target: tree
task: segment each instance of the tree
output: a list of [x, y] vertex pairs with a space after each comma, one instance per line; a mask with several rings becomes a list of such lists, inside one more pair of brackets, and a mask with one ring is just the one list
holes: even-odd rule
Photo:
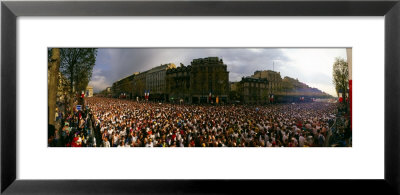
[[48, 80], [48, 115], [49, 113], [48, 120], [48, 124], [55, 125], [55, 115], [57, 96], [58, 86], [59, 80], [60, 56], [60, 49], [56, 48], [52, 48], [48, 53], [50, 54], [48, 60], [48, 75], [49, 73]]
[[265, 86], [262, 88], [261, 89], [261, 95], [260, 93], [261, 98], [261, 102], [266, 102], [269, 97], [268, 86], [268, 84], [267, 83], [263, 84], [260, 84]]
[[70, 106], [72, 106], [73, 97], [75, 96], [74, 92], [76, 91], [80, 92], [85, 90], [90, 80], [92, 75], [92, 71], [95, 64], [97, 53], [97, 49], [93, 48], [64, 48], [60, 50], [61, 61], [60, 70], [63, 74], [69, 81], [70, 87]]
[[335, 86], [337, 94], [339, 95], [339, 91], [343, 93], [343, 97], [345, 97], [348, 85], [348, 79], [349, 73], [348, 68], [348, 64], [343, 58], [337, 57], [333, 65], [333, 83]]
[[131, 82], [128, 78], [126, 78], [122, 81], [121, 88], [122, 92], [127, 93], [127, 97], [128, 95], [130, 99], [132, 97], [130, 97], [133, 90], [133, 86]]
[[215, 76], [216, 82], [216, 87], [215, 94], [218, 95], [227, 95], [229, 86], [229, 80], [227, 72], [222, 68], [224, 67], [221, 67], [216, 70], [216, 78]]
[[137, 96], [141, 97], [142, 96], [143, 96], [145, 89], [145, 83], [140, 79], [138, 79], [136, 83], [136, 91], [135, 89]]
[[81, 90], [85, 90], [86, 87], [92, 75], [92, 70], [95, 64], [97, 52], [97, 49], [91, 48], [75, 48], [71, 49], [65, 48], [60, 50], [61, 52], [61, 71], [70, 81], [71, 89], [73, 88], [77, 91]]
[[285, 95], [289, 94], [287, 93], [293, 90], [294, 88], [295, 90], [295, 86], [293, 82], [290, 78], [286, 77], [282, 80], [282, 88], [285, 92], [286, 93]]

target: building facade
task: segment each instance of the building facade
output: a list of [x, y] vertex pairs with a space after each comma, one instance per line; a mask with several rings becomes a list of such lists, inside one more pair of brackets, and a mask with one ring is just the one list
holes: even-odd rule
[[270, 102], [269, 101], [269, 83], [267, 79], [260, 78], [244, 77], [240, 82], [240, 88], [241, 99], [243, 103], [257, 104]]
[[253, 104], [257, 104], [268, 103], [269, 101], [269, 83], [267, 79], [260, 78], [244, 77], [243, 77], [240, 82], [235, 82], [231, 83], [230, 92], [230, 96], [231, 102], [236, 103]]
[[263, 70], [261, 71], [255, 71], [253, 75], [250, 77], [255, 78], [264, 79], [268, 80], [268, 93], [272, 95], [276, 95], [281, 93], [282, 91], [282, 78], [280, 74], [280, 72], [276, 72], [271, 70]]
[[133, 83], [136, 75], [134, 74], [119, 80], [113, 83], [111, 89], [112, 97], [116, 98], [119, 97], [130, 98], [132, 97], [133, 87]]
[[216, 98], [221, 102], [227, 102], [229, 93], [229, 73], [227, 70], [227, 65], [223, 63], [223, 60], [216, 57], [210, 57], [206, 58], [201, 58], [192, 60], [191, 65], [185, 66], [182, 63], [179, 68], [168, 70], [166, 74], [167, 90], [170, 101], [182, 101], [190, 103], [205, 103], [216, 102]]
[[133, 99], [137, 99], [135, 98], [144, 99], [145, 93], [149, 93], [149, 99], [159, 101], [165, 101], [167, 97], [166, 90], [166, 73], [168, 69], [173, 69], [177, 67], [174, 64], [170, 63], [155, 67], [149, 70], [142, 72], [136, 72], [131, 75], [113, 83], [111, 90], [114, 97], [121, 97], [121, 94], [124, 98]]
[[152, 100], [164, 101], [167, 99], [166, 88], [166, 74], [167, 70], [176, 68], [175, 64], [171, 63], [167, 64], [166, 64], [155, 67], [147, 71], [145, 76], [146, 80], [145, 85], [145, 91], [149, 92], [149, 99]]
[[134, 77], [132, 86], [133, 92], [132, 91], [134, 99], [136, 97], [143, 98], [146, 88], [146, 75], [148, 71], [143, 71], [145, 72], [136, 72], [134, 73]]
[[166, 75], [166, 86], [167, 100], [170, 102], [174, 102], [182, 100], [182, 101], [189, 102], [191, 101], [191, 93], [190, 78], [192, 66], [185, 66], [181, 65], [181, 66], [174, 69], [171, 69], [167, 70]]

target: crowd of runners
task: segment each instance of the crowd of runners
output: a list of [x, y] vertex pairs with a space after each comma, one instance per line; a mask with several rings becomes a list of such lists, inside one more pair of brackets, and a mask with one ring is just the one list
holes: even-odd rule
[[[49, 134], [49, 146], [74, 147], [317, 147], [330, 146], [326, 138], [331, 134], [331, 128], [334, 123], [338, 109], [338, 103], [325, 103], [321, 102], [260, 105], [187, 105], [136, 101], [108, 98], [92, 97], [86, 99], [86, 106], [80, 111], [76, 111], [72, 114], [58, 113], [56, 128], [52, 129]], [[345, 124], [349, 126], [349, 120]]]

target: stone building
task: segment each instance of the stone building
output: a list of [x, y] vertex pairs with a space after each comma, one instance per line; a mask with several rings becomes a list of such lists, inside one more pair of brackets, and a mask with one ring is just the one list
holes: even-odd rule
[[271, 94], [280, 94], [282, 91], [282, 78], [279, 72], [277, 72], [270, 70], [265, 70], [261, 71], [255, 71], [254, 74], [250, 77], [254, 78], [258, 78], [267, 79], [268, 81], [268, 93]]
[[243, 77], [240, 82], [236, 82], [231, 84], [231, 97], [230, 97], [233, 101], [234, 102], [238, 102], [248, 104], [253, 104], [268, 103], [269, 101], [269, 83], [267, 79], [260, 78], [244, 77]]
[[112, 88], [110, 87], [105, 87], [107, 88], [103, 90], [98, 93], [97, 96], [104, 97], [112, 97]]
[[149, 97], [150, 100], [157, 100], [161, 101], [166, 99], [166, 73], [168, 69], [177, 68], [174, 64], [170, 63], [155, 67], [143, 72], [136, 72], [131, 75], [113, 83], [111, 90], [114, 97], [120, 97], [122, 93], [126, 98], [130, 99], [134, 99], [137, 97], [143, 100], [145, 92], [149, 92], [150, 96]]
[[147, 71], [146, 70], [146, 74], [145, 79], [146, 77], [145, 91], [149, 91], [150, 94], [149, 99], [152, 100], [157, 100], [161, 101], [162, 100], [166, 100], [166, 74], [167, 70], [176, 68], [175, 64], [171, 63], [167, 64], [166, 64], [155, 67]]
[[166, 85], [167, 97], [166, 97], [169, 102], [173, 102], [180, 101], [181, 99], [186, 102], [190, 102], [191, 100], [191, 89], [190, 82], [191, 84], [190, 78], [192, 66], [185, 66], [181, 65], [181, 66], [174, 69], [171, 69], [167, 70], [166, 75]]
[[135, 78], [135, 74], [128, 76], [117, 81], [113, 83], [111, 89], [112, 97], [116, 98], [119, 97], [130, 98], [132, 97], [133, 87], [133, 83]]
[[218, 96], [219, 102], [228, 102], [229, 86], [229, 73], [227, 70], [227, 65], [223, 63], [223, 60], [216, 57], [209, 57], [207, 58], [201, 58], [192, 60], [191, 65], [185, 66], [182, 64], [179, 68], [167, 70], [166, 76], [168, 100], [173, 101], [182, 100], [191, 103], [200, 103], [215, 102]]
[[144, 97], [144, 93], [146, 89], [146, 75], [148, 71], [143, 71], [145, 72], [136, 72], [132, 75], [134, 75], [133, 85], [132, 83], [133, 95], [133, 97], [137, 97], [142, 98]]
[[269, 83], [267, 79], [259, 78], [244, 77], [240, 82], [240, 88], [242, 96], [241, 96], [243, 104], [244, 103], [267, 103], [269, 99], [269, 90], [268, 92]]

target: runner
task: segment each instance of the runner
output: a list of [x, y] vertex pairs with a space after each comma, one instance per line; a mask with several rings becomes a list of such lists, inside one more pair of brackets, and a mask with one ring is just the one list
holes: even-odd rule
[[317, 102], [297, 104], [277, 104], [264, 106], [234, 105], [203, 106], [180, 104], [164, 104], [95, 97], [87, 98], [87, 110], [77, 112], [59, 121], [64, 121], [61, 130], [61, 138], [52, 140], [51, 145], [82, 147], [86, 146], [113, 147], [313, 147], [319, 147], [324, 146], [325, 140], [330, 129], [330, 124], [335, 118], [338, 104]]

